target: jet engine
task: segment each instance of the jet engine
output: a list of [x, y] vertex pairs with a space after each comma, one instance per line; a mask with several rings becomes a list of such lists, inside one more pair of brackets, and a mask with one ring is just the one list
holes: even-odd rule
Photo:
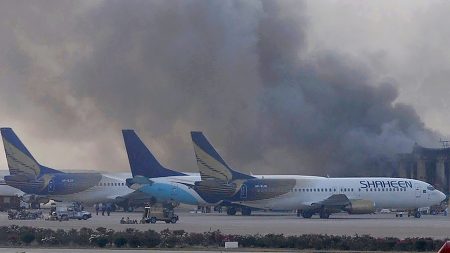
[[350, 214], [367, 214], [374, 213], [375, 211], [375, 204], [373, 201], [361, 199], [352, 199], [354, 200], [350, 200], [350, 204], [343, 209], [348, 212]]

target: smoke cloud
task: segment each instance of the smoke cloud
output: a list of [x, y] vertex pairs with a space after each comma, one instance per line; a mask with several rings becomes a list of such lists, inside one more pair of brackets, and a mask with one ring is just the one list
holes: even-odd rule
[[119, 129], [134, 128], [164, 164], [182, 171], [196, 171], [196, 166], [189, 134], [191, 130], [202, 130], [231, 166], [243, 172], [282, 174], [331, 175], [335, 176], [390, 175], [398, 152], [409, 152], [415, 142], [432, 146], [440, 136], [428, 129], [411, 106], [398, 102], [398, 83], [392, 78], [381, 80], [367, 62], [343, 53], [327, 50], [309, 51], [307, 4], [295, 1], [110, 1], [97, 2], [49, 1], [32, 2], [5, 1], [0, 4], [0, 101], [1, 124], [13, 126], [38, 159], [55, 167], [128, 171], [128, 165]]

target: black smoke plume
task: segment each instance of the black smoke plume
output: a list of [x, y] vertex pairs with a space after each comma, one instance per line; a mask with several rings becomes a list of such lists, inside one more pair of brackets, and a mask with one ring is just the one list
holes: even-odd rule
[[[9, 32], [15, 40], [9, 42], [14, 49], [9, 54], [8, 64], [21, 70], [15, 89], [26, 92], [27, 106], [37, 105], [39, 117], [27, 118], [49, 129], [44, 135], [60, 138], [70, 138], [71, 142], [93, 143], [97, 136], [102, 136], [102, 148], [90, 149], [89, 159], [99, 160], [96, 164], [119, 164], [126, 169], [126, 157], [120, 153], [124, 151], [120, 138], [120, 128], [135, 128], [169, 167], [195, 171], [195, 162], [189, 136], [190, 130], [202, 130], [232, 167], [245, 172], [279, 174], [286, 173], [343, 176], [372, 175], [387, 175], [392, 171], [394, 154], [410, 151], [415, 142], [428, 144], [436, 140], [436, 134], [426, 128], [412, 107], [395, 102], [398, 95], [395, 81], [378, 81], [370, 70], [356, 59], [334, 52], [308, 52], [306, 42], [308, 19], [304, 14], [306, 5], [298, 1], [118, 1], [111, 0], [80, 9], [73, 6], [73, 2], [45, 2], [52, 6], [57, 23], [33, 24], [37, 20], [44, 20], [45, 4], [34, 6], [43, 13], [28, 17], [32, 21], [17, 21], [24, 36], [32, 43], [62, 50], [63, 59], [52, 57], [60, 62], [69, 59], [70, 63], [54, 77], [42, 77], [38, 62], [33, 62], [28, 44], [21, 46], [19, 33]], [[27, 33], [37, 27], [43, 29], [43, 33]], [[76, 48], [68, 53], [73, 43]]]

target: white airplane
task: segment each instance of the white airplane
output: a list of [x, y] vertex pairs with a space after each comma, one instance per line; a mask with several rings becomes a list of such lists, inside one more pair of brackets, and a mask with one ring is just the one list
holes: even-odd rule
[[25, 193], [16, 188], [6, 185], [5, 181], [3, 180], [4, 176], [9, 175], [9, 171], [5, 170], [1, 170], [0, 173], [0, 196], [21, 196]]
[[13, 187], [23, 192], [23, 200], [27, 202], [33, 202], [46, 203], [51, 199], [56, 201], [71, 202], [79, 202], [88, 205], [96, 203], [114, 203], [121, 205], [125, 208], [136, 203], [143, 203], [147, 198], [140, 192], [135, 191], [126, 186], [125, 180], [132, 175], [129, 173], [108, 173], [88, 172], [68, 173], [46, 167], [38, 163], [16, 135], [11, 128], [0, 128], [10, 174], [4, 176], [4, 184], [9, 187]]
[[416, 209], [439, 204], [446, 199], [446, 195], [427, 183], [417, 180], [405, 178], [372, 177], [344, 178], [331, 178], [311, 176], [281, 175], [270, 175], [262, 176], [248, 175], [235, 171], [229, 167], [201, 132], [192, 132], [191, 135], [198, 166], [202, 181], [196, 182], [193, 187], [205, 201], [212, 203], [219, 201], [230, 206], [227, 213], [233, 216], [236, 212], [236, 207], [241, 207], [243, 215], [250, 215], [251, 211], [249, 207], [276, 210], [296, 210], [306, 219], [318, 212], [321, 218], [328, 218], [331, 213], [343, 211], [353, 214], [373, 213], [377, 208], [404, 209], [415, 209], [414, 216], [420, 219], [420, 212]]

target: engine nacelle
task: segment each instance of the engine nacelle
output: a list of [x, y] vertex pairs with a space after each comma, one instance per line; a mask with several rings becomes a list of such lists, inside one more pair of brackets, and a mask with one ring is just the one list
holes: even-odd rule
[[352, 199], [354, 200], [350, 200], [350, 205], [344, 208], [349, 214], [370, 214], [375, 212], [375, 204], [373, 201], [361, 199]]

